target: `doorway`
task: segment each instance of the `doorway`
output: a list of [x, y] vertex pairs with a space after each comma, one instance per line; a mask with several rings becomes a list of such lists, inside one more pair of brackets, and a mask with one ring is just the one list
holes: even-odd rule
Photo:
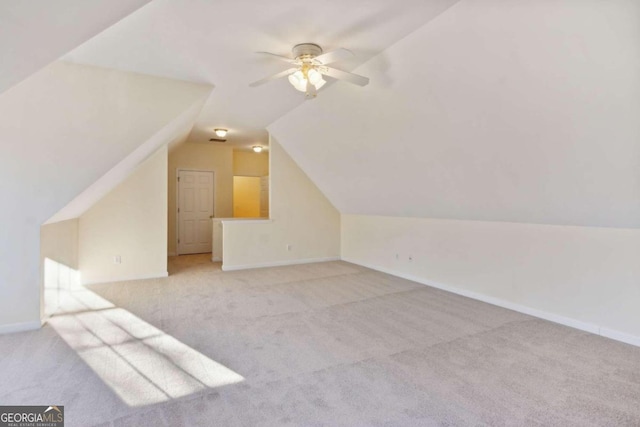
[[214, 171], [178, 169], [177, 174], [178, 185], [177, 190], [177, 212], [176, 219], [177, 251], [177, 255], [204, 253], [210, 253], [212, 249], [212, 219], [214, 215]]

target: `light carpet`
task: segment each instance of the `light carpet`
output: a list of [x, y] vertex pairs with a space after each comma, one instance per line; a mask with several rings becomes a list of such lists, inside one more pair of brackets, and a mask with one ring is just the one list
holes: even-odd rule
[[222, 273], [205, 255], [171, 258], [169, 278], [97, 285], [68, 295], [57, 315], [39, 331], [0, 336], [0, 404], [65, 405], [66, 426], [213, 426], [328, 425], [332, 426], [505, 425], [583, 426], [640, 425], [640, 349], [585, 332], [565, 327], [343, 262], [332, 262]]

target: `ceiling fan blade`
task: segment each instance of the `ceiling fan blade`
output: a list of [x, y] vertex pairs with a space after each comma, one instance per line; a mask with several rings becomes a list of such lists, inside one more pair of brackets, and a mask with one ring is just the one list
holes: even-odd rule
[[338, 49], [322, 54], [312, 59], [324, 65], [328, 64], [350, 58], [355, 55], [349, 50], [342, 48], [338, 48]]
[[287, 62], [291, 64], [297, 64], [297, 61], [294, 59], [279, 55], [268, 52], [267, 52], [259, 51], [261, 52], [256, 52], [256, 53], [264, 55], [268, 55], [272, 57], [274, 57], [282, 61]]
[[249, 85], [251, 87], [255, 87], [276, 79], [287, 76], [297, 71], [297, 68], [290, 68], [288, 69], [273, 75], [254, 82]]
[[346, 81], [361, 86], [366, 86], [369, 82], [369, 78], [355, 74], [329, 67], [322, 67], [318, 69], [321, 73], [333, 78]]

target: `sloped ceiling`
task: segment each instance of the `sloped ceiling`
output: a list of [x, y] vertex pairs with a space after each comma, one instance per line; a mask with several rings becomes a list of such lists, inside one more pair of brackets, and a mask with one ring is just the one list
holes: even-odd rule
[[83, 214], [135, 171], [144, 161], [161, 147], [167, 145], [176, 144], [186, 139], [210, 92], [204, 87], [202, 96], [194, 101], [192, 105], [179, 115], [172, 119], [163, 127], [142, 143], [132, 152], [119, 162], [111, 169], [83, 191], [47, 221], [45, 223], [52, 223], [80, 217]]
[[7, 89], [71, 50], [145, 4], [150, 0], [82, 0], [28, 1], [0, 0], [0, 49], [2, 65], [0, 67], [0, 94]]
[[267, 144], [265, 126], [305, 101], [303, 96], [282, 79], [257, 88], [248, 88], [249, 83], [288, 68], [286, 63], [256, 55], [255, 51], [267, 51], [289, 56], [294, 44], [305, 42], [320, 43], [327, 51], [342, 46], [356, 53], [355, 59], [336, 64], [337, 68], [351, 69], [365, 61], [450, 7], [458, 0], [399, 0], [391, 3], [386, 0], [353, 1], [327, 0], [319, 3], [283, 0], [245, 2], [234, 0], [205, 1], [197, 0], [155, 0], [148, 5], [66, 55], [65, 60], [73, 62], [211, 84], [216, 87], [203, 110], [189, 138], [190, 142], [208, 142], [215, 127], [229, 128], [228, 142], [251, 147], [256, 141]]
[[99, 68], [57, 62], [37, 73], [21, 84], [4, 93], [0, 98], [0, 138], [6, 145], [6, 154], [0, 161], [4, 173], [18, 183], [22, 193], [26, 187], [33, 191], [32, 212], [37, 222], [42, 223], [145, 142], [191, 107], [211, 90], [209, 86]]
[[371, 78], [370, 86], [363, 88], [337, 84], [270, 125], [269, 130], [342, 213], [618, 227], [640, 227], [640, 9], [640, 3], [627, 0], [606, 1], [465, 1], [459, 2], [442, 15], [355, 70]]

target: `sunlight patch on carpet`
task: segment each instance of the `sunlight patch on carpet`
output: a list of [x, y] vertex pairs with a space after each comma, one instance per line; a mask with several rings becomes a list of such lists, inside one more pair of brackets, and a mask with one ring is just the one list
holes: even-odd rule
[[[242, 376], [204, 355], [122, 308], [118, 307], [95, 293], [75, 285], [77, 281], [68, 279], [79, 275], [68, 267], [59, 265], [54, 261], [46, 260], [49, 271], [44, 272], [49, 281], [49, 293], [52, 304], [49, 310], [51, 315], [48, 322], [65, 341], [122, 400], [130, 406], [148, 405], [186, 396], [203, 390], [237, 383], [245, 380]], [[56, 280], [56, 272], [61, 272], [64, 276]], [[56, 283], [65, 285], [55, 287]]]

